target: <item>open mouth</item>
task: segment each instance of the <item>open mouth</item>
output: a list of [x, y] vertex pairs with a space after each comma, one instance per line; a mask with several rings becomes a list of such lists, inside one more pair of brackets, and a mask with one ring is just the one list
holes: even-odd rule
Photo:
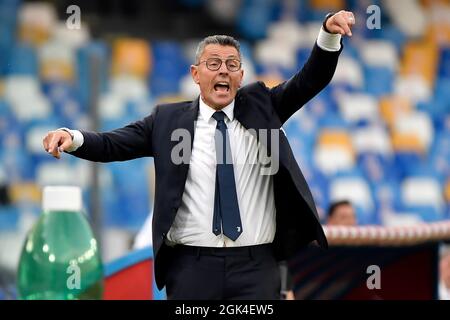
[[214, 85], [214, 90], [217, 92], [229, 92], [230, 88], [229, 84], [225, 82], [219, 82]]

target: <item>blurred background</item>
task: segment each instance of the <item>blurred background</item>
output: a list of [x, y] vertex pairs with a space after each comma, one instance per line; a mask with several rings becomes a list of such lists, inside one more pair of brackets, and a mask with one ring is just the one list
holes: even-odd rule
[[96, 165], [65, 155], [59, 161], [47, 155], [41, 144], [47, 131], [62, 127], [102, 131], [111, 130], [148, 115], [157, 103], [194, 99], [199, 91], [190, 78], [189, 65], [193, 63], [196, 45], [204, 37], [211, 34], [226, 34], [234, 36], [241, 41], [245, 84], [259, 79], [271, 87], [288, 78], [304, 64], [315, 41], [326, 13], [343, 9], [354, 11], [356, 19], [352, 38], [344, 38], [344, 49], [332, 83], [285, 124], [284, 128], [300, 166], [310, 186], [323, 222], [330, 202], [348, 198], [356, 208], [357, 224], [391, 226], [450, 220], [450, 0], [383, 0], [158, 0], [148, 1], [126, 0], [44, 1], [0, 0], [0, 300], [14, 296], [15, 274], [25, 235], [40, 215], [42, 186], [68, 184], [82, 187], [85, 207], [99, 241], [103, 259], [106, 263], [131, 251], [134, 238], [153, 208], [153, 159], [140, 159], [127, 162]]

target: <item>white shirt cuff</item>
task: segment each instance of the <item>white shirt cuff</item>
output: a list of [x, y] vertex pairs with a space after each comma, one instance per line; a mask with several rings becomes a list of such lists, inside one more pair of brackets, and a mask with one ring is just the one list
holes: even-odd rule
[[84, 142], [84, 138], [82, 134], [79, 130], [74, 130], [66, 129], [69, 130], [73, 135], [73, 140], [71, 146], [64, 151], [68, 152], [72, 152], [75, 151], [80, 147], [82, 146]]
[[317, 40], [317, 44], [321, 49], [332, 52], [339, 51], [341, 47], [340, 40], [341, 42], [341, 34], [332, 34], [327, 32], [321, 27]]

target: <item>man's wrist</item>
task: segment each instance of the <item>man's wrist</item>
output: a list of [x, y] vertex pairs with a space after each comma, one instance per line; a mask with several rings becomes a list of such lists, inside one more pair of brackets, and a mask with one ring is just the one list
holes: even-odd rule
[[317, 45], [322, 49], [326, 51], [335, 52], [340, 50], [341, 48], [341, 37], [343, 37], [339, 34], [332, 34], [325, 31], [322, 26], [317, 39]]
[[74, 139], [74, 133], [69, 129], [64, 127], [62, 128], [57, 129], [57, 131], [64, 131], [68, 133], [69, 133], [70, 137], [71, 135], [72, 143]]
[[335, 13], [336, 12], [331, 12], [327, 14], [324, 19], [322, 26], [325, 32], [330, 33], [331, 33], [326, 26], [326, 24], [329, 18], [331, 18]]
[[80, 147], [82, 146], [84, 142], [84, 138], [82, 133], [81, 132], [77, 130], [73, 130], [66, 128], [60, 128], [56, 130], [61, 130], [69, 133], [72, 139], [72, 143], [70, 147], [65, 150], [67, 152], [71, 152], [75, 151]]

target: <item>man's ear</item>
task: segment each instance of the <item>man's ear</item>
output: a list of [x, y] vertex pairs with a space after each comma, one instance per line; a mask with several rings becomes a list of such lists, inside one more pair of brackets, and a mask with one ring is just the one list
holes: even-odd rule
[[190, 69], [192, 78], [195, 83], [198, 84], [200, 83], [199, 78], [197, 66], [193, 65], [191, 65]]

